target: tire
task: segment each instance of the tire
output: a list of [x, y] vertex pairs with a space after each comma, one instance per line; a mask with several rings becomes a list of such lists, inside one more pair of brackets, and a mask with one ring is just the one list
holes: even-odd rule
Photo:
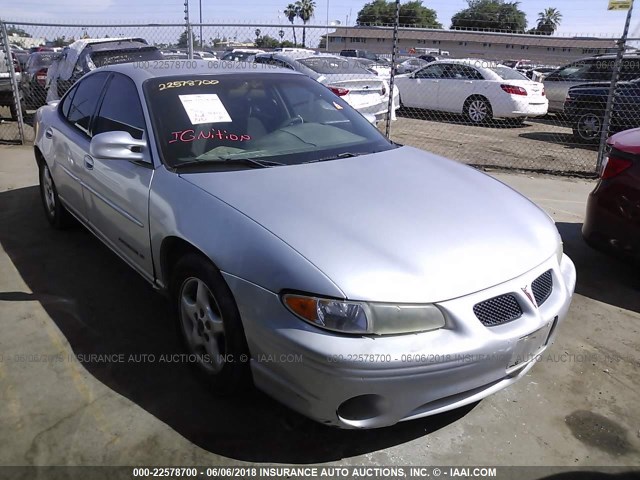
[[16, 106], [12, 103], [9, 107], [10, 112], [11, 120], [16, 121], [18, 120], [18, 115]]
[[586, 112], [578, 115], [576, 119], [573, 122], [572, 128], [574, 137], [583, 143], [594, 144], [599, 143], [603, 124], [602, 116], [594, 112]]
[[72, 218], [70, 214], [62, 204], [59, 198], [56, 187], [46, 162], [42, 161], [39, 171], [39, 182], [41, 198], [46, 218], [53, 227], [57, 229], [66, 229], [72, 222]]
[[208, 383], [216, 394], [227, 395], [238, 393], [250, 385], [249, 353], [240, 315], [230, 290], [220, 273], [209, 260], [199, 254], [187, 254], [177, 262], [172, 276], [170, 289], [177, 327], [185, 348], [190, 357], [189, 362]]
[[472, 124], [476, 124], [476, 125], [488, 123], [492, 120], [492, 109], [489, 101], [482, 97], [473, 97], [466, 100], [464, 107], [464, 113], [468, 121]]

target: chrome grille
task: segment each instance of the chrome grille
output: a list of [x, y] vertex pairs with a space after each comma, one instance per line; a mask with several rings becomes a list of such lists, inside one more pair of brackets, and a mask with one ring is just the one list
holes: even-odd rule
[[488, 327], [499, 325], [518, 319], [523, 313], [521, 308], [514, 295], [510, 294], [504, 294], [476, 304], [473, 308], [475, 314], [482, 324]]
[[552, 274], [551, 270], [548, 270], [533, 281], [531, 286], [534, 297], [538, 306], [542, 305], [548, 298], [551, 295], [553, 287], [553, 281]]

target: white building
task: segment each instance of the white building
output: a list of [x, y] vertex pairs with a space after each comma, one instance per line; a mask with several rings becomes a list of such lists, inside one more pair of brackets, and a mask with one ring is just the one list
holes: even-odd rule
[[[570, 37], [471, 31], [413, 28], [401, 27], [398, 32], [398, 43], [399, 53], [403, 55], [413, 54], [416, 48], [426, 48], [450, 52], [451, 57], [463, 58], [470, 57], [496, 60], [525, 59], [545, 64], [562, 65], [577, 59], [599, 54], [615, 52], [616, 40], [611, 38], [585, 37]], [[343, 49], [358, 49], [378, 53], [390, 54], [392, 50], [393, 27], [338, 27], [333, 33], [329, 33], [329, 51], [338, 52]]]

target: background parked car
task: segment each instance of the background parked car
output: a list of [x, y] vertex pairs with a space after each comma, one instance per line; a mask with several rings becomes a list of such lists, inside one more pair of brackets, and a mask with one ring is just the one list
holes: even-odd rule
[[535, 65], [530, 69], [525, 72], [526, 76], [534, 81], [542, 82], [547, 75], [555, 71], [559, 68], [558, 66], [540, 65]]
[[370, 60], [377, 61], [381, 61], [382, 57], [377, 54], [365, 50], [349, 49], [341, 50], [339, 55], [342, 56], [349, 57], [366, 58]]
[[[383, 118], [388, 108], [389, 92], [389, 85], [385, 79], [371, 72], [356, 59], [321, 54], [310, 55], [303, 52], [293, 52], [289, 53], [267, 53], [255, 55], [255, 63], [274, 65], [298, 71], [325, 85], [361, 113], [373, 115], [378, 122]], [[394, 104], [393, 113], [399, 106], [399, 100], [398, 89], [394, 88]]]
[[46, 103], [46, 90], [47, 72], [51, 64], [62, 55], [59, 53], [48, 51], [43, 51], [30, 54], [23, 71], [20, 83], [23, 104], [26, 109], [36, 109]]
[[[17, 119], [17, 110], [15, 106], [15, 102], [10, 77], [10, 73], [6, 58], [6, 55], [4, 51], [0, 50], [0, 107], [8, 107], [12, 119]], [[15, 56], [11, 53], [11, 57], [13, 62], [13, 66], [16, 76], [16, 81], [19, 83], [21, 79], [21, 67]]]
[[51, 64], [47, 73], [47, 101], [61, 98], [68, 89], [80, 78], [85, 74], [99, 67], [107, 65], [131, 62], [156, 60], [160, 60], [164, 58], [157, 48], [148, 44], [144, 39], [136, 37], [122, 38], [85, 39], [79, 40], [64, 48], [60, 57]]
[[427, 65], [428, 65], [429, 61], [416, 57], [412, 57], [400, 62], [396, 70], [397, 74], [404, 74], [413, 72]]
[[583, 238], [593, 247], [640, 260], [640, 129], [633, 129], [618, 133], [609, 138], [607, 143], [609, 151], [598, 183], [588, 198], [586, 215], [582, 230]]
[[[583, 59], [564, 66], [546, 76], [543, 81], [547, 97], [549, 101], [549, 112], [564, 113], [564, 104], [569, 88], [586, 83], [606, 81], [611, 81], [615, 59], [615, 55], [601, 55]], [[620, 72], [620, 80], [631, 80], [640, 77], [640, 55], [634, 54], [628, 54], [623, 57], [622, 68]]]
[[534, 63], [527, 59], [522, 59], [520, 60], [506, 60], [501, 62], [501, 64], [514, 69], [521, 71], [532, 67]]
[[238, 62], [247, 61], [253, 61], [252, 57], [265, 51], [261, 49], [234, 49], [227, 52], [221, 57], [221, 60], [228, 61], [234, 61]]
[[[597, 144], [600, 140], [610, 86], [610, 82], [586, 84], [570, 88], [565, 103], [564, 112], [571, 124], [574, 136], [582, 142]], [[609, 133], [640, 127], [640, 78], [630, 81], [617, 83], [610, 121], [610, 128]]]
[[543, 86], [530, 80], [511, 68], [476, 59], [463, 59], [459, 60], [446, 60], [434, 62], [411, 74], [397, 76], [395, 80], [400, 92], [400, 100], [403, 107], [418, 108], [460, 114], [464, 114], [469, 122], [478, 124], [496, 117], [522, 119], [531, 116], [541, 116], [547, 114], [547, 102]]

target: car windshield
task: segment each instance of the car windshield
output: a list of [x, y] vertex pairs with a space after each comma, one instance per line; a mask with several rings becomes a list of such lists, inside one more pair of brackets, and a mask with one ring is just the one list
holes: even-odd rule
[[153, 60], [159, 60], [164, 58], [161, 52], [154, 47], [148, 47], [146, 48], [127, 49], [117, 50], [109, 50], [92, 52], [90, 56], [91, 60], [96, 67], [97, 68], [108, 65]]
[[489, 69], [497, 74], [501, 79], [506, 80], [529, 80], [528, 78], [516, 70], [513, 69], [506, 66], [496, 66]]
[[367, 71], [366, 67], [357, 61], [349, 60], [345, 58], [316, 56], [318, 57], [299, 59], [298, 61], [303, 65], [309, 68], [319, 74], [362, 74]]
[[161, 156], [165, 164], [174, 168], [203, 165], [213, 168], [255, 168], [258, 163], [269, 166], [280, 164], [290, 165], [371, 153], [396, 148], [374, 126], [326, 87], [302, 75], [259, 72], [250, 72], [148, 79], [143, 86]]

